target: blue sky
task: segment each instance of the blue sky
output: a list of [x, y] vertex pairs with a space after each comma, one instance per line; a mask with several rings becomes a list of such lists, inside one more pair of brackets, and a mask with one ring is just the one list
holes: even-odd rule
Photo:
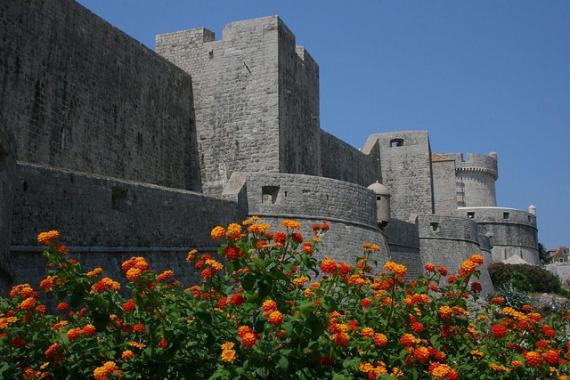
[[162, 0], [79, 0], [82, 4], [120, 29], [153, 49], [155, 34], [204, 26], [214, 31], [219, 38], [224, 25], [231, 21], [278, 14], [296, 35], [298, 44], [306, 47], [319, 64], [321, 85], [321, 127], [357, 147], [361, 147], [369, 134], [381, 131], [420, 129], [429, 131], [433, 152], [498, 152], [500, 173], [497, 187], [498, 205], [525, 209], [532, 203], [538, 207], [539, 240], [547, 246], [570, 245], [570, 0], [533, 1], [515, 0], [442, 1], [372, 0], [350, 1], [312, 0], [214, 0], [202, 1]]

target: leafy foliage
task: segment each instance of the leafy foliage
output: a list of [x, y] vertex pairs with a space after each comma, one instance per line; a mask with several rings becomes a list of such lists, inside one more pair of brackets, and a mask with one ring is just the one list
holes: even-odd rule
[[241, 223], [212, 229], [212, 238], [221, 242], [217, 255], [190, 251], [186, 260], [199, 272], [200, 282], [185, 289], [171, 270], [155, 274], [143, 257], [133, 257], [122, 264], [127, 290], [123, 296], [120, 283], [105, 276], [101, 267], [86, 271], [73, 259], [68, 257], [56, 230], [38, 235], [38, 242], [46, 246], [49, 274], [40, 284], [41, 289], [60, 302], [54, 315], [38, 302], [39, 293], [28, 284], [15, 285], [7, 299], [0, 299], [0, 378], [113, 379], [260, 379], [267, 378], [290, 379], [409, 379], [430, 378], [451, 380], [460, 378], [493, 379], [565, 377], [569, 350], [563, 333], [570, 315], [563, 311], [544, 318], [529, 306], [505, 307], [505, 298], [497, 297], [476, 310], [469, 310], [467, 304], [483, 302], [478, 298], [481, 287], [475, 280], [484, 257], [476, 255], [464, 261], [456, 274], [450, 275], [444, 266], [426, 263], [424, 276], [405, 283], [406, 266], [387, 261], [381, 274], [373, 271], [380, 247], [369, 243], [363, 244], [364, 254], [352, 265], [327, 258], [318, 259], [319, 243], [328, 229], [327, 223], [313, 225], [314, 235], [308, 239], [300, 234], [298, 221], [284, 220], [280, 231], [270, 232], [270, 226], [254, 217]]
[[509, 284], [514, 288], [521, 291], [536, 292], [561, 293], [561, 284], [560, 280], [556, 275], [537, 266], [522, 264], [516, 264], [492, 263], [488, 269], [494, 286], [499, 288]]

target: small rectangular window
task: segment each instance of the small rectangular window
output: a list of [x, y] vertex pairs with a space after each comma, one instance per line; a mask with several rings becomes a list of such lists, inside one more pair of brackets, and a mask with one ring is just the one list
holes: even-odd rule
[[469, 219], [473, 219], [475, 217], [475, 213], [473, 212], [467, 212], [467, 216]]
[[510, 216], [508, 212], [504, 212], [503, 215], [503, 219], [509, 219], [509, 215]]
[[400, 138], [395, 138], [390, 141], [390, 147], [399, 147], [404, 145], [404, 140]]
[[126, 210], [128, 206], [127, 202], [128, 200], [128, 191], [126, 188], [114, 186], [112, 189], [112, 209], [118, 211], [126, 211]]
[[439, 223], [437, 222], [431, 222], [430, 225], [432, 229], [432, 231], [437, 232], [441, 231], [440, 230]]
[[262, 189], [262, 203], [267, 204], [275, 204], [279, 191], [279, 186], [263, 186]]

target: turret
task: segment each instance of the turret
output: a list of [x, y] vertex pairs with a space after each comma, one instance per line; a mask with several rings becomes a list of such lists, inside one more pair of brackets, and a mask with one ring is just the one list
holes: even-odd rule
[[385, 186], [377, 181], [369, 186], [368, 185], [368, 189], [372, 190], [376, 195], [377, 219], [378, 226], [382, 229], [387, 225], [390, 219], [390, 193], [386, 186]]
[[532, 215], [536, 216], [536, 207], [534, 205], [530, 205], [528, 208], [528, 213]]

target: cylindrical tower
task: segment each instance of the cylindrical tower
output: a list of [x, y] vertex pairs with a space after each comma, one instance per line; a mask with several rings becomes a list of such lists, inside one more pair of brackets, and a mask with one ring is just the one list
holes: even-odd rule
[[457, 185], [458, 205], [461, 207], [482, 207], [480, 206], [492, 207], [496, 206], [496, 197], [495, 182], [498, 178], [497, 161], [497, 155], [494, 151], [487, 155], [476, 154], [468, 153], [467, 158], [456, 161], [456, 175]]

